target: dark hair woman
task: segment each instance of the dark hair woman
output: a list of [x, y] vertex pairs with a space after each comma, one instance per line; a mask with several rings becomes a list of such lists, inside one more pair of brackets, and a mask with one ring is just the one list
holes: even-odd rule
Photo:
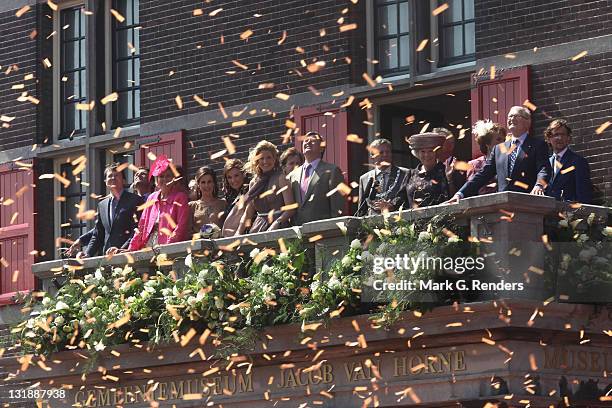
[[203, 235], [214, 235], [215, 230], [220, 232], [223, 225], [224, 213], [227, 205], [226, 200], [219, 198], [219, 189], [215, 171], [210, 167], [205, 166], [198, 169], [194, 178], [195, 184], [196, 200], [189, 202], [191, 214], [192, 233], [199, 233]]

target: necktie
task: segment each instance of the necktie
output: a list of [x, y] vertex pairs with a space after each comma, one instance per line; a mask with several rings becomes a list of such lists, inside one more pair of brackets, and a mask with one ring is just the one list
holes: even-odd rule
[[509, 156], [508, 165], [508, 175], [509, 177], [512, 173], [518, 153], [519, 148], [520, 144], [520, 138], [519, 140], [518, 138], [513, 140], [512, 145], [513, 143], [513, 148]]
[[305, 168], [304, 171], [301, 183], [302, 196], [304, 200], [308, 188], [310, 176], [311, 166], [309, 163]]
[[557, 162], [561, 163], [560, 162], [560, 158], [555, 152], [552, 157], [553, 179], [554, 180], [558, 174], [558, 173], [560, 169], [559, 165], [557, 165]]

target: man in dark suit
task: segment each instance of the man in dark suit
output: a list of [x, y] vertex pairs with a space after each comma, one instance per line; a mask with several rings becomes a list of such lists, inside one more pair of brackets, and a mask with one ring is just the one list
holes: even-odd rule
[[588, 204], [592, 202], [592, 185], [590, 177], [590, 171], [588, 162], [582, 157], [569, 148], [572, 132], [566, 120], [562, 119], [555, 119], [549, 125], [544, 133], [546, 141], [551, 145], [554, 154], [550, 157], [550, 161], [552, 168], [552, 177], [545, 191], [546, 195], [556, 198], [557, 200], [579, 202]]
[[324, 151], [322, 137], [319, 133], [310, 131], [306, 134], [302, 143], [305, 160], [304, 164], [296, 168], [287, 176], [295, 198], [299, 205], [296, 213], [292, 220], [294, 225], [301, 225], [307, 222], [337, 217], [342, 215], [346, 200], [337, 189], [338, 185], [344, 182], [344, 178], [340, 169], [336, 165], [322, 161]]
[[381, 138], [373, 141], [368, 147], [372, 159], [374, 163], [375, 167], [361, 176], [359, 182], [359, 206], [356, 216], [379, 214], [384, 211], [396, 211], [401, 207], [406, 205], [407, 198], [405, 187], [409, 173], [407, 169], [393, 165], [392, 162], [392, 145], [390, 141], [386, 139]]
[[98, 214], [93, 235], [84, 251], [84, 256], [112, 255], [120, 250], [127, 249], [138, 223], [138, 208], [144, 201], [142, 197], [124, 190], [124, 177], [122, 172], [118, 171], [119, 164], [112, 164], [106, 168], [104, 173], [106, 185], [111, 193], [98, 204]]
[[528, 134], [531, 124], [531, 114], [529, 110], [521, 106], [513, 106], [508, 113], [507, 124], [511, 139], [495, 146], [482, 169], [456, 193], [449, 203], [457, 202], [461, 198], [477, 195], [480, 188], [489, 183], [491, 178], [497, 176], [497, 188], [499, 192], [506, 191], [529, 192], [536, 195], [544, 195], [544, 190], [550, 179], [551, 171], [547, 146], [545, 142]]

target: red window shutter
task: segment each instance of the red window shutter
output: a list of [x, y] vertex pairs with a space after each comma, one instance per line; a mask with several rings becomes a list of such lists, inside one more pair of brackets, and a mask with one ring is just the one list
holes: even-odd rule
[[[322, 110], [317, 107], [306, 107], [294, 110], [294, 119], [296, 124], [299, 129], [298, 134], [302, 136], [309, 131], [316, 131], [321, 134], [326, 142], [326, 146], [323, 160], [327, 162], [336, 164], [342, 171], [346, 179], [349, 171], [348, 143], [346, 139], [348, 126], [348, 116], [345, 109], [338, 109]], [[302, 137], [296, 138], [296, 148], [301, 151]]]
[[0, 305], [12, 303], [12, 299], [17, 292], [35, 290], [35, 280], [30, 267], [34, 262], [35, 231], [34, 226], [34, 169], [32, 160], [23, 160], [20, 165], [9, 163], [0, 165], [0, 207]]
[[137, 149], [135, 157], [135, 162], [136, 166], [150, 168], [152, 162], [149, 157], [149, 152], [153, 153], [156, 157], [164, 153], [176, 166], [184, 166], [184, 154], [183, 131], [181, 131], [153, 136], [142, 137], [136, 140], [136, 145]]
[[[529, 97], [529, 67], [526, 66], [499, 72], [492, 81], [489, 74], [479, 75], [474, 74], [472, 77], [471, 104], [471, 118], [473, 124], [478, 120], [489, 119], [492, 121], [506, 126], [507, 114], [512, 106], [522, 106]], [[482, 154], [473, 137], [472, 140], [472, 156], [475, 158]]]

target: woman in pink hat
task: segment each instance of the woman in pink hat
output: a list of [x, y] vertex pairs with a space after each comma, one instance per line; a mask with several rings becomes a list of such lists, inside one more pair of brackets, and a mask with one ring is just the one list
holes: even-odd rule
[[190, 212], [188, 204], [188, 196], [180, 185], [181, 181], [176, 177], [171, 164], [166, 156], [160, 155], [153, 164], [149, 176], [154, 176], [158, 190], [150, 194], [144, 206], [145, 208], [140, 218], [137, 230], [129, 246], [129, 251], [136, 251], [148, 247], [184, 241], [190, 239]]

